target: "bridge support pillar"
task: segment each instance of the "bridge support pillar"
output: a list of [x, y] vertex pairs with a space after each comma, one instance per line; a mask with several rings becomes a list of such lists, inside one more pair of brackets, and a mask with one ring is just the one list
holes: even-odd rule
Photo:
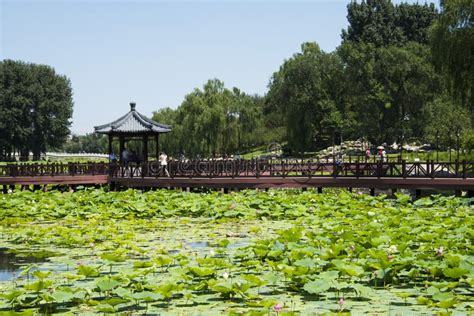
[[303, 187], [302, 190], [303, 192], [307, 191], [307, 187]]
[[10, 190], [13, 192], [15, 189], [15, 185], [11, 184], [13, 185], [10, 185]]
[[370, 188], [370, 194], [371, 196], [375, 196], [375, 188]]
[[415, 199], [419, 199], [421, 197], [422, 191], [420, 189], [416, 189], [415, 192]]
[[348, 187], [347, 190], [352, 193], [353, 192], [353, 188], [352, 187]]
[[8, 193], [8, 189], [7, 185], [3, 185], [2, 188], [2, 190], [3, 194], [7, 194]]
[[43, 192], [47, 192], [48, 190], [47, 184], [44, 184], [42, 190]]
[[322, 187], [318, 187], [317, 189], [317, 193], [323, 193], [323, 188]]

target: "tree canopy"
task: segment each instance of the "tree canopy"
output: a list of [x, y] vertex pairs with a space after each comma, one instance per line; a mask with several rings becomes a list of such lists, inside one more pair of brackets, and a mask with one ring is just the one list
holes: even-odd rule
[[[227, 88], [221, 80], [213, 79], [190, 92], [176, 109], [164, 108], [154, 112], [153, 119], [175, 127], [170, 134], [161, 136], [162, 149], [172, 155], [184, 155], [188, 157], [229, 155], [263, 146], [275, 141], [286, 144], [286, 148], [295, 153], [321, 149], [341, 139], [363, 138], [375, 143], [384, 143], [416, 141], [434, 141], [436, 135], [445, 134], [439, 141], [448, 147], [454, 133], [460, 133], [465, 140], [463, 144], [473, 144], [474, 102], [474, 32], [473, 28], [474, 4], [472, 0], [441, 0], [439, 14], [433, 4], [394, 4], [389, 0], [368, 0], [359, 2], [353, 1], [347, 5], [348, 28], [341, 33], [342, 43], [334, 52], [323, 52], [315, 42], [302, 43], [300, 51], [287, 58], [271, 77], [266, 96], [250, 95], [237, 88]], [[30, 150], [37, 156], [47, 148], [60, 146], [68, 135], [72, 108], [72, 93], [69, 80], [63, 76], [57, 75], [51, 67], [7, 60], [0, 63], [0, 111], [0, 148], [3, 155], [19, 151], [24, 157]], [[84, 148], [100, 150], [104, 145], [103, 140], [88, 135], [69, 142], [65, 149]]]
[[67, 77], [57, 74], [53, 68], [46, 65], [40, 65], [10, 60], [2, 60], [0, 64], [0, 114], [0, 155], [7, 156], [18, 151], [23, 159], [28, 159], [29, 152], [33, 153], [34, 159], [38, 159], [41, 153], [50, 147], [60, 147], [65, 141], [69, 134], [70, 120], [72, 116], [73, 104], [71, 83]]
[[442, 0], [440, 4], [441, 6], [441, 14], [433, 26], [431, 36], [431, 45], [435, 64], [438, 68], [446, 77], [448, 85], [447, 86], [452, 96], [459, 100], [462, 105], [469, 109], [471, 116], [474, 112], [474, 1], [470, 0]]
[[349, 4], [347, 18], [349, 22], [348, 30], [342, 30], [342, 37], [343, 41], [371, 43], [377, 47], [391, 45], [402, 45], [408, 42], [412, 41], [424, 44], [428, 44], [428, 36], [429, 28], [433, 22], [437, 15], [436, 9], [433, 4], [428, 5], [412, 4], [403, 3], [395, 6], [390, 0], [367, 0], [360, 3], [354, 1]]
[[222, 81], [216, 79], [207, 81], [202, 90], [197, 88], [186, 96], [181, 105], [175, 110], [168, 108], [163, 109], [154, 113], [153, 119], [168, 124], [172, 124], [174, 128], [170, 134], [163, 136], [163, 150], [173, 154], [184, 154], [189, 157], [203, 156], [230, 155], [262, 143], [262, 102], [260, 97], [247, 95], [236, 88], [227, 89]]

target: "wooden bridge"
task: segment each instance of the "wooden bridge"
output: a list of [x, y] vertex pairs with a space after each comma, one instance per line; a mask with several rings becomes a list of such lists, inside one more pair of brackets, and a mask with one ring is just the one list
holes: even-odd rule
[[213, 189], [274, 188], [301, 188], [316, 187], [320, 189], [327, 187], [383, 189], [398, 189], [402, 188], [420, 190], [425, 189], [467, 191], [472, 196], [474, 189], [474, 163], [465, 161], [445, 162], [428, 161], [424, 162], [388, 161], [344, 161], [346, 162], [294, 159], [254, 159], [250, 160], [218, 160], [170, 161], [166, 168], [168, 172], [156, 161], [124, 164], [109, 163], [41, 163], [9, 164], [0, 166], [0, 185], [3, 185], [3, 192], [20, 185], [24, 189], [32, 185], [67, 185], [73, 187], [77, 185], [100, 185], [109, 184], [112, 189], [127, 188], [209, 188]]

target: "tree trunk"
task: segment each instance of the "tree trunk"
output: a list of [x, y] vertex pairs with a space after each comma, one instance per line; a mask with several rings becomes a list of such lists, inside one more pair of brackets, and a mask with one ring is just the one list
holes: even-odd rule
[[20, 152], [20, 161], [28, 161], [29, 159], [29, 150], [27, 149], [21, 149]]

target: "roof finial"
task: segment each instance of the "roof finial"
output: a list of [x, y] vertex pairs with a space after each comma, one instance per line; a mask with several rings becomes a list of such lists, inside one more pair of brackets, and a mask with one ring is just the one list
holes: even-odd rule
[[134, 102], [130, 102], [130, 107], [131, 111], [135, 111], [136, 103]]

